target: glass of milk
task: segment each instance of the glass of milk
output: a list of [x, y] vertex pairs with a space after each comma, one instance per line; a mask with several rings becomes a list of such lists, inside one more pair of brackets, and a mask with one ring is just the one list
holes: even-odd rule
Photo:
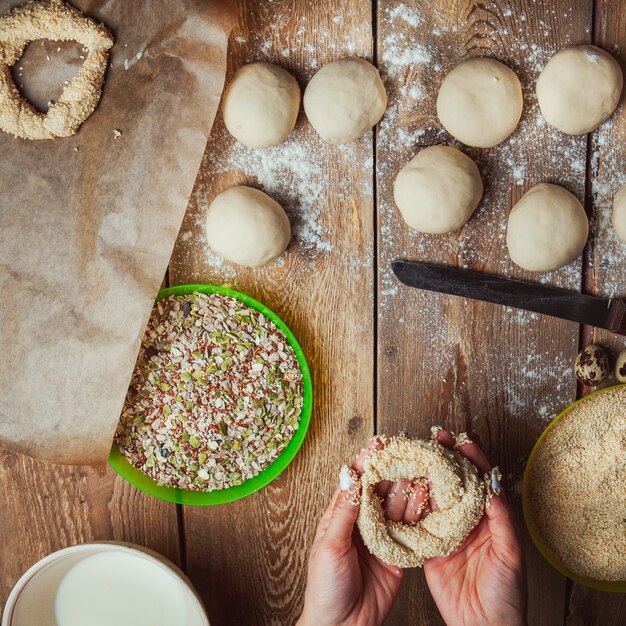
[[201, 601], [182, 572], [166, 559], [143, 548], [117, 544], [87, 544], [62, 550], [43, 559], [24, 574], [9, 596], [3, 613], [2, 626], [152, 626], [210, 626]]

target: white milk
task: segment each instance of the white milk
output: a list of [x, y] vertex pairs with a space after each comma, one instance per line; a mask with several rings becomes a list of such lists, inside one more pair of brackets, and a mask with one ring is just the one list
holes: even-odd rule
[[72, 567], [63, 577], [56, 593], [55, 608], [57, 626], [187, 626], [189, 622], [188, 600], [182, 582], [165, 568], [138, 554], [116, 551], [101, 553], [86, 557]]
[[[5, 607], [5, 613], [3, 617], [3, 626], [6, 622], [11, 626], [57, 626], [54, 611], [54, 605], [58, 586], [73, 566], [85, 558], [84, 554], [67, 554], [65, 557], [49, 563], [43, 568], [32, 575], [28, 582], [27, 592], [19, 593], [13, 608]], [[11, 613], [11, 620], [9, 620], [7, 613]]]

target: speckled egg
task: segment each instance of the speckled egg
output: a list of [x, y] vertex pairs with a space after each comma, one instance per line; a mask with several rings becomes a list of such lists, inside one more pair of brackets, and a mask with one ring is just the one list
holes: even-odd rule
[[620, 383], [626, 383], [626, 350], [623, 350], [618, 356], [616, 361], [615, 368], [615, 374], [616, 380]]
[[583, 384], [590, 387], [594, 387], [600, 385], [605, 379], [609, 371], [609, 365], [608, 358], [604, 350], [598, 345], [591, 344], [579, 352], [575, 362], [575, 373], [578, 380]]

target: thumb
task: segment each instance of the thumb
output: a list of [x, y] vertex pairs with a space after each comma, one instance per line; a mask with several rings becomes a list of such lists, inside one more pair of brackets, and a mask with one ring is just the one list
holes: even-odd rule
[[504, 496], [502, 495], [495, 495], [491, 497], [490, 503], [486, 510], [489, 530], [491, 535], [495, 552], [501, 557], [508, 561], [513, 560], [519, 560], [521, 553], [521, 549], [513, 513]]
[[324, 535], [324, 540], [332, 543], [339, 547], [345, 547], [346, 551], [352, 546], [352, 533], [358, 516], [360, 496], [360, 481], [354, 471], [344, 466], [340, 474], [340, 490], [333, 507], [328, 526]]

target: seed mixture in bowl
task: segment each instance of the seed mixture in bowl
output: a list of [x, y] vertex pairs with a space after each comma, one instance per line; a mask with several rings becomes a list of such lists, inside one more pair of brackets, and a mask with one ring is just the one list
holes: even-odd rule
[[537, 531], [543, 541], [569, 570], [581, 576], [603, 581], [626, 581], [626, 448], [626, 386], [621, 386], [591, 395], [564, 414], [547, 433], [537, 448], [528, 467], [526, 480], [528, 512]]
[[169, 297], [156, 303], [148, 324], [115, 437], [118, 447], [134, 466], [162, 485], [190, 490], [210, 491], [238, 485], [255, 476], [273, 462], [285, 448], [298, 428], [303, 404], [302, 374], [295, 354], [284, 333], [261, 313], [234, 298], [217, 294], [195, 294]]

